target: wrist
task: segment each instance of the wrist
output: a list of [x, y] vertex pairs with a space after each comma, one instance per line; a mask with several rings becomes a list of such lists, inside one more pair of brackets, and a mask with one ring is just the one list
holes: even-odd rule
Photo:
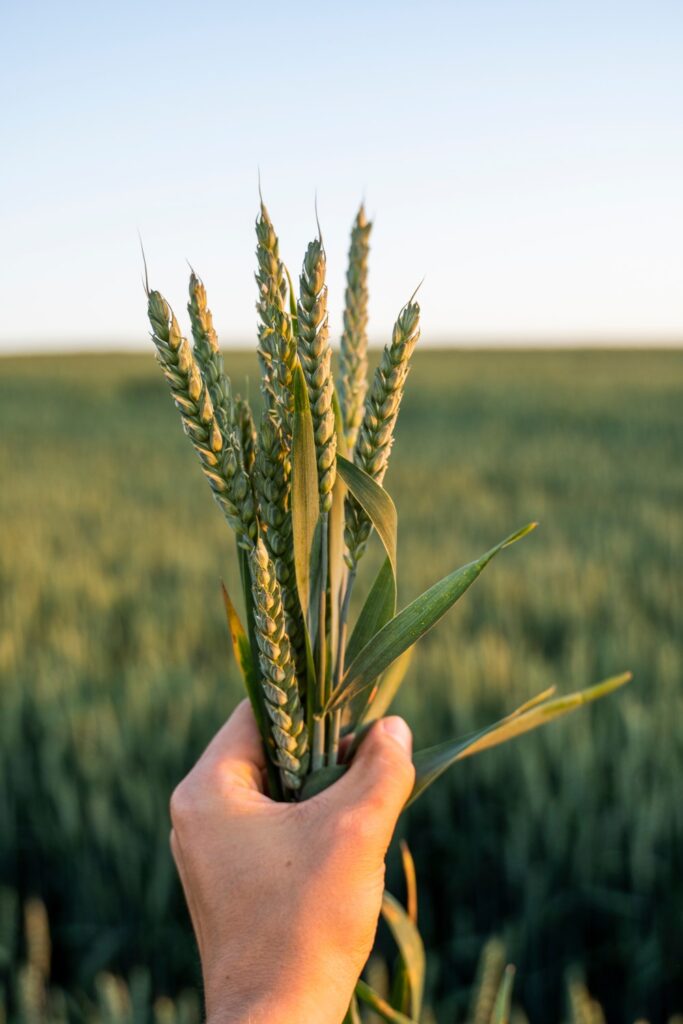
[[205, 1024], [338, 1024], [344, 1016], [351, 997], [351, 993], [336, 1006], [342, 993], [322, 986], [317, 986], [314, 992], [309, 991], [299, 994], [292, 992], [291, 987], [284, 985], [277, 991], [263, 991], [242, 995], [229, 992], [222, 992], [219, 999], [211, 1000], [207, 994]]

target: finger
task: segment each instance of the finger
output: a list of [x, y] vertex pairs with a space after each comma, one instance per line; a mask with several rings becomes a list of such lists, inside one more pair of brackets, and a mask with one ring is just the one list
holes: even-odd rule
[[329, 791], [339, 802], [354, 805], [371, 816], [381, 843], [388, 848], [398, 817], [410, 795], [414, 783], [415, 771], [412, 762], [412, 735], [408, 726], [402, 718], [392, 716], [376, 722], [361, 744], [346, 774]]
[[235, 709], [228, 720], [214, 737], [206, 749], [200, 760], [203, 768], [213, 768], [217, 767], [234, 769], [253, 779], [257, 789], [262, 790], [263, 773], [266, 767], [265, 753], [259, 731], [249, 702], [246, 698]]

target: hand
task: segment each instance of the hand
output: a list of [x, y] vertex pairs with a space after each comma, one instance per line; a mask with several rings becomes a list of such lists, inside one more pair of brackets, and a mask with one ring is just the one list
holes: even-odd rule
[[208, 1024], [340, 1024], [374, 940], [384, 884], [384, 859], [398, 817], [410, 794], [414, 779], [409, 728], [401, 718], [389, 717], [376, 723], [360, 746], [347, 773], [330, 788], [302, 803], [275, 803], [264, 794], [264, 752], [250, 706], [243, 701], [188, 775], [171, 796], [171, 843], [201, 954]]

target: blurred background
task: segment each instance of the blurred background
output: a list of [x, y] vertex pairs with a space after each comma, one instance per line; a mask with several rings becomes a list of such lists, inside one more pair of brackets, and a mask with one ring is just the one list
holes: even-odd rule
[[[233, 544], [181, 429], [147, 336], [138, 231], [144, 242], [152, 281], [184, 315], [189, 260], [205, 280], [235, 387], [258, 402], [253, 278], [258, 175], [293, 275], [320, 218], [328, 256], [332, 332], [339, 336], [348, 230], [362, 198], [372, 219], [370, 335], [376, 347], [387, 341], [394, 316], [422, 277], [423, 336], [408, 383], [387, 483], [400, 511], [399, 603], [533, 517], [543, 528], [498, 561], [421, 646], [397, 704], [422, 746], [484, 725], [553, 682], [564, 693], [630, 667], [636, 677], [626, 691], [547, 729], [458, 766], [405, 817], [401, 827], [416, 859], [429, 964], [429, 998], [440, 1022], [467, 1019], [472, 980], [483, 943], [497, 935], [517, 968], [516, 998], [533, 1024], [569, 1019], [566, 978], [583, 977], [611, 1021], [664, 1020], [683, 1007], [682, 599], [683, 293], [680, 287], [683, 151], [682, 9], [676, 4], [491, 2], [482, 3], [243, 5], [21, 3], [0, 10], [0, 73], [6, 141], [0, 194], [5, 256], [0, 291], [0, 1019], [147, 1020], [152, 1003], [157, 1024], [188, 1024], [197, 1016], [198, 961], [168, 849], [168, 794], [240, 696], [220, 600], [219, 581], [237, 579]], [[388, 886], [402, 896], [399, 857], [391, 853]], [[381, 554], [375, 549], [363, 567], [368, 579]]]

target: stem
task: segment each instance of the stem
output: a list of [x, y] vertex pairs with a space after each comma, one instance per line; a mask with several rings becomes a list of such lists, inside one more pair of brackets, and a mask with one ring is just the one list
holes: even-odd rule
[[325, 721], [323, 717], [316, 715], [313, 718], [312, 760], [311, 770], [316, 771], [324, 766], [325, 758]]
[[[351, 592], [356, 575], [355, 566], [348, 574], [340, 609], [337, 655], [332, 689], [336, 689], [340, 682], [344, 671], [346, 634]], [[328, 743], [328, 764], [337, 764], [341, 724], [342, 709], [338, 708], [333, 711]]]
[[317, 712], [321, 712], [326, 702], [327, 696], [327, 684], [326, 679], [327, 667], [326, 622], [327, 579], [328, 567], [328, 554], [327, 550], [328, 538], [328, 513], [321, 513], [321, 541], [319, 611], [318, 632], [318, 664], [317, 668], [318, 702]]

